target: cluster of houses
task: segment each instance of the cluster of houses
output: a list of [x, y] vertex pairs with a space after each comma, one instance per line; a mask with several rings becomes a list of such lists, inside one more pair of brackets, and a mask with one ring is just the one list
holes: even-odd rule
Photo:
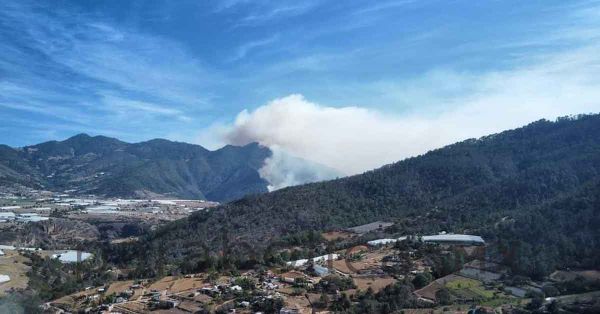
[[[158, 282], [150, 282], [146, 280], [141, 280], [121, 288], [112, 289], [111, 285], [104, 286], [97, 288], [90, 287], [72, 296], [77, 308], [83, 307], [94, 308], [101, 311], [130, 312], [134, 307], [142, 311], [177, 308], [189, 312], [196, 312], [207, 307], [222, 308], [231, 313], [235, 313], [236, 309], [249, 311], [256, 304], [271, 300], [285, 298], [277, 289], [296, 283], [296, 278], [308, 278], [303, 273], [295, 271], [288, 272], [280, 275], [276, 275], [269, 271], [259, 276], [256, 272], [250, 271], [239, 277], [222, 277], [216, 281], [205, 278], [205, 274], [193, 275], [186, 275], [182, 277], [158, 280]], [[59, 300], [47, 304], [47, 308], [68, 310]], [[299, 313], [298, 309], [284, 307], [281, 313]], [[246, 280], [246, 284], [239, 283], [241, 279]], [[120, 286], [119, 282], [115, 282], [115, 286]], [[95, 307], [89, 306], [96, 303]], [[143, 309], [137, 307], [142, 305]]]

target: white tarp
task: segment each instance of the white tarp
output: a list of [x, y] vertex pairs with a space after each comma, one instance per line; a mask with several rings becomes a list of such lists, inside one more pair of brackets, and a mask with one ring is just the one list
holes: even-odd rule
[[[56, 258], [63, 263], [69, 263], [78, 262], [78, 251], [71, 250], [73, 251], [67, 251], [55, 254], [52, 255], [52, 258]], [[83, 261], [91, 257], [92, 255], [91, 253], [83, 252], [81, 252], [81, 261]]]
[[10, 281], [10, 277], [7, 275], [0, 274], [0, 283], [2, 283]]
[[[424, 236], [420, 238], [423, 242], [451, 242], [474, 243], [485, 244], [485, 241], [479, 236], [474, 235], [454, 234], [442, 234], [436, 235]], [[399, 241], [404, 241], [408, 237], [404, 236], [395, 239], [391, 239], [387, 238], [368, 241], [367, 244], [373, 246], [377, 246], [390, 244]]]
[[441, 235], [422, 236], [422, 240], [425, 242], [463, 242], [470, 243], [468, 242], [479, 243], [486, 243], [480, 236], [471, 235], [457, 234], [443, 234]]
[[[336, 260], [340, 257], [339, 256], [338, 254], [328, 254], [326, 255], [320, 256], [312, 258], [313, 263], [314, 262], [320, 262], [330, 260]], [[302, 266], [308, 262], [308, 259], [301, 259], [299, 260], [287, 262], [287, 265], [293, 266], [297, 267]]]

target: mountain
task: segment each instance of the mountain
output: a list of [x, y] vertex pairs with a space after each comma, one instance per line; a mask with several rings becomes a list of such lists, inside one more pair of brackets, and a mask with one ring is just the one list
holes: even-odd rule
[[[283, 236], [313, 230], [323, 230], [350, 226], [384, 219], [396, 221], [397, 235], [445, 231], [480, 234], [490, 243], [489, 252], [511, 266], [515, 272], [538, 277], [557, 267], [600, 267], [600, 145], [600, 115], [586, 115], [573, 118], [561, 118], [553, 122], [541, 120], [520, 128], [476, 139], [470, 139], [358, 175], [335, 180], [286, 188], [272, 193], [251, 196], [223, 205], [208, 213], [199, 213], [168, 225], [146, 237], [138, 249], [161, 252], [173, 263], [202, 264], [201, 258], [210, 251], [227, 249], [260, 252], [269, 244]], [[149, 258], [148, 267], [157, 267], [151, 264], [156, 259]]]
[[271, 154], [270, 150], [255, 143], [240, 147], [230, 145], [214, 151], [209, 151], [201, 146], [159, 139], [131, 144], [107, 137], [80, 134], [63, 141], [52, 141], [16, 149], [4, 145], [0, 146], [0, 184], [5, 185], [15, 184], [58, 191], [73, 190], [80, 194], [94, 194], [115, 197], [155, 197], [200, 198], [217, 201], [226, 201], [238, 198], [248, 194], [267, 192], [268, 182], [261, 178], [258, 171]]

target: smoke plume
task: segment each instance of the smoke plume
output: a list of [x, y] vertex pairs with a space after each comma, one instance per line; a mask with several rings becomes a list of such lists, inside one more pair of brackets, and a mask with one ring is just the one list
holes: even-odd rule
[[[251, 111], [241, 111], [233, 123], [222, 128], [221, 133], [227, 143], [240, 145], [257, 142], [272, 149], [274, 153], [261, 170], [262, 176], [271, 183], [273, 189], [309, 181], [328, 179], [340, 175], [352, 175], [409, 157], [418, 155], [454, 142], [515, 128], [543, 118], [550, 119], [565, 115], [596, 112], [600, 111], [600, 77], [597, 66], [600, 49], [593, 47], [556, 56], [541, 63], [520, 69], [476, 75], [472, 74], [438, 72], [424, 76], [409, 86], [398, 86], [390, 92], [409, 95], [405, 102], [414, 102], [413, 111], [393, 114], [377, 110], [353, 106], [343, 107], [332, 107], [314, 103], [297, 94], [276, 99]], [[452, 96], [438, 99], [435, 105], [425, 106], [432, 99], [419, 99], [420, 95], [435, 95], [437, 90], [452, 88]]]

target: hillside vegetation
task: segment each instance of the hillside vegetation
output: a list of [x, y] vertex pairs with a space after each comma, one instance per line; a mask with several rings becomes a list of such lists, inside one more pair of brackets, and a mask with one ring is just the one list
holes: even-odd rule
[[222, 201], [236, 199], [248, 194], [266, 192], [268, 183], [260, 177], [258, 172], [267, 157], [271, 156], [270, 150], [254, 143], [241, 147], [227, 146], [215, 151], [209, 151], [201, 146], [158, 139], [134, 144], [126, 143], [113, 138], [81, 134], [62, 141], [52, 141], [16, 149], [0, 144], [0, 184], [7, 186], [11, 185], [20, 185], [57, 191], [74, 190], [80, 194], [93, 194], [109, 196], [152, 198], [150, 197], [195, 198]]
[[352, 177], [288, 188], [271, 193], [249, 197], [221, 206], [209, 213], [199, 213], [171, 224], [147, 236], [137, 248], [122, 253], [121, 258], [135, 260], [139, 250], [151, 255], [138, 262], [151, 270], [164, 263], [173, 264], [202, 265], [209, 252], [226, 249], [228, 253], [261, 252], [268, 244], [284, 235], [309, 230], [319, 230], [346, 227], [382, 219], [391, 219], [397, 222], [397, 234], [425, 233], [443, 231], [481, 234], [490, 244], [490, 254], [511, 266], [515, 272], [538, 277], [558, 267], [600, 267], [600, 178], [600, 115], [587, 115], [574, 118], [561, 118], [554, 122], [538, 121], [521, 128], [476, 139], [467, 140]]

